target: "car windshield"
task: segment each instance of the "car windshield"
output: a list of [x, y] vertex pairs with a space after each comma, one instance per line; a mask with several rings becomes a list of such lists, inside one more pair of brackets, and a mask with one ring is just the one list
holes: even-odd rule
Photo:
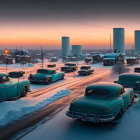
[[70, 64], [66, 63], [65, 66], [76, 66], [76, 64]]
[[43, 69], [39, 69], [38, 71], [37, 69], [37, 73], [41, 73], [46, 74], [48, 73], [48, 70]]
[[91, 67], [82, 66], [81, 69], [89, 69]]
[[110, 96], [109, 92], [100, 90], [88, 90], [87, 92], [86, 90], [85, 96], [90, 96], [100, 98], [110, 98]]
[[69, 69], [69, 67], [63, 67], [60, 69], [65, 70]]
[[6, 76], [0, 76], [0, 83], [4, 83], [9, 81], [9, 80], [8, 76], [4, 75]]
[[140, 68], [135, 68], [135, 70], [140, 71]]

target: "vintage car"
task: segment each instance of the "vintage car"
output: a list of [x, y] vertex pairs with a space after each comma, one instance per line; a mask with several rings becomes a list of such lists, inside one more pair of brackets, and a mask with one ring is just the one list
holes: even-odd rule
[[61, 71], [62, 71], [66, 73], [70, 72], [74, 72], [75, 71], [72, 67], [64, 66], [65, 67], [61, 67]]
[[47, 67], [51, 68], [56, 67], [56, 64], [48, 64]]
[[140, 67], [136, 67], [135, 69], [134, 67], [134, 72], [139, 73], [140, 73]]
[[87, 65], [83, 66], [82, 65], [79, 71], [78, 70], [79, 75], [89, 75], [93, 73], [94, 71], [95, 70], [91, 69], [91, 66]]
[[26, 96], [26, 95], [29, 90], [30, 86], [30, 82], [27, 80], [17, 81], [19, 80], [10, 79], [7, 74], [3, 73], [0, 73], [0, 102], [6, 100], [14, 98]]
[[13, 72], [9, 72], [8, 76], [11, 78], [17, 78], [21, 77], [26, 73], [23, 71], [11, 71]]
[[140, 91], [140, 74], [138, 73], [124, 73], [126, 74], [122, 74], [120, 75], [118, 80], [113, 82], [116, 83], [123, 85], [125, 87], [129, 87], [134, 89], [134, 91], [139, 93]]
[[138, 57], [127, 57], [126, 60], [127, 64], [129, 65], [138, 64]]
[[122, 114], [131, 103], [133, 102], [134, 98], [134, 94], [133, 89], [129, 88], [124, 89], [123, 86], [118, 84], [106, 82], [102, 83], [96, 83], [87, 87], [85, 91], [85, 95], [71, 102], [69, 109], [66, 113], [67, 116], [74, 118], [79, 119], [83, 121], [96, 122], [108, 122], [112, 121], [117, 118], [120, 118]]
[[31, 83], [36, 83], [49, 84], [56, 81], [63, 79], [64, 79], [64, 73], [62, 72], [56, 72], [56, 70], [48, 69], [38, 69], [36, 74], [30, 74], [28, 78]]
[[68, 62], [70, 63], [65, 63], [65, 66], [70, 67], [74, 70], [77, 70], [77, 65], [74, 63], [72, 63]]

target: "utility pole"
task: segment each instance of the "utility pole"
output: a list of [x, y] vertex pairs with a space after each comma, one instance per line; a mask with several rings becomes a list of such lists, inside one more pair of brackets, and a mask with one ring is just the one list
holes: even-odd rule
[[41, 48], [41, 57], [42, 63], [42, 67], [43, 69], [44, 62], [43, 58], [43, 54], [42, 45]]

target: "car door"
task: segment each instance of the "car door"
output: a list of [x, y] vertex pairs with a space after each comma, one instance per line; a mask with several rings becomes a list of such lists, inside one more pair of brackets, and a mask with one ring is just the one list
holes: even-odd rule
[[18, 95], [20, 94], [16, 91], [18, 91], [17, 86], [17, 81], [13, 80], [10, 80], [10, 81], [6, 83], [6, 87], [8, 98], [9, 99], [16, 97], [20, 96]]
[[55, 70], [52, 72], [52, 81], [57, 81], [58, 79], [58, 75]]
[[122, 98], [124, 102], [124, 109], [125, 109], [129, 106], [131, 101], [130, 102], [130, 97], [128, 91], [125, 91], [123, 87], [121, 90], [121, 92]]
[[0, 101], [6, 100], [8, 97], [5, 83], [1, 83], [0, 86]]

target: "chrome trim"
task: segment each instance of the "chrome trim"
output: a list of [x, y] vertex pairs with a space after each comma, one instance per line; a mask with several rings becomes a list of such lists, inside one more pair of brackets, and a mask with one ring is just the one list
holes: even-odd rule
[[89, 114], [77, 112], [73, 112], [67, 111], [66, 114], [68, 117], [72, 117], [74, 120], [74, 118], [79, 119], [83, 121], [96, 122], [94, 123], [103, 122], [109, 122], [114, 120], [116, 118], [112, 115], [114, 114], [106, 115], [101, 115]]

